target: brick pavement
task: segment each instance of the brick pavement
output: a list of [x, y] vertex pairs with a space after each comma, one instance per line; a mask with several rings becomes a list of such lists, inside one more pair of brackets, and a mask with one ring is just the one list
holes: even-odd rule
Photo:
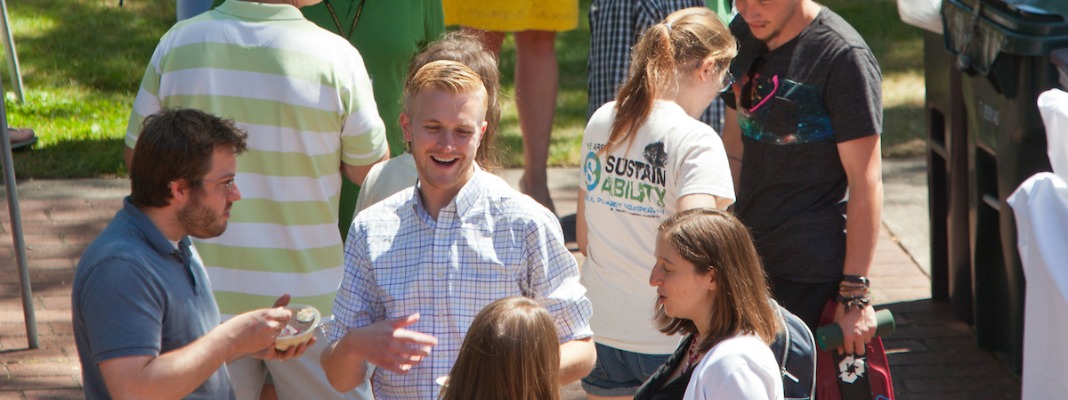
[[[75, 265], [85, 247], [107, 223], [121, 204], [121, 198], [127, 191], [124, 180], [82, 180], [78, 181], [32, 181], [20, 183], [19, 190], [41, 349], [28, 350], [8, 214], [0, 211], [0, 399], [81, 399], [81, 377], [70, 324], [69, 291]], [[991, 353], [976, 349], [973, 332], [970, 327], [951, 316], [947, 306], [929, 301], [929, 279], [884, 227], [881, 232], [873, 275], [875, 301], [894, 312], [898, 325], [897, 331], [886, 340], [897, 396], [902, 399], [1019, 399], [1020, 383]], [[574, 184], [553, 188], [559, 214], [574, 213]], [[564, 389], [566, 399], [582, 399], [585, 395], [577, 385], [570, 385]]]
[[[107, 224], [121, 205], [121, 198], [128, 190], [124, 181], [112, 180], [89, 181], [30, 181], [19, 184], [20, 204], [26, 251], [30, 272], [40, 349], [28, 350], [17, 268], [13, 249], [9, 214], [0, 211], [0, 399], [81, 399], [81, 377], [70, 318], [70, 286], [77, 261], [84, 249]], [[6, 193], [2, 202], [7, 210]]]

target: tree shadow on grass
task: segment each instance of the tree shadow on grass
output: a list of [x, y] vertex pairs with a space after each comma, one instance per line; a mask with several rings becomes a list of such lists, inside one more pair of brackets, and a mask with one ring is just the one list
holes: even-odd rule
[[102, 132], [111, 132], [124, 125], [115, 115], [126, 114], [153, 50], [161, 37], [174, 22], [174, 1], [133, 1], [120, 8], [117, 0], [9, 0], [7, 4], [27, 94], [27, 102], [20, 104], [8, 101], [8, 122], [14, 126], [34, 126], [42, 140], [35, 149], [17, 152], [14, 156], [16, 178], [77, 178], [124, 175], [122, 138], [108, 138]]
[[[124, 139], [86, 139], [84, 140], [64, 140], [45, 148], [18, 151], [13, 154], [13, 158], [17, 180], [41, 177], [19, 173], [25, 170], [39, 171], [42, 176], [58, 179], [121, 176], [127, 175], [124, 164]], [[94, 154], [94, 157], [86, 157], [87, 154]]]
[[7, 3], [15, 31], [19, 33], [16, 44], [25, 81], [28, 86], [65, 81], [103, 91], [131, 92], [136, 90], [152, 52], [162, 35], [174, 23], [174, 1], [135, 1], [118, 8], [118, 0], [12, 0]]

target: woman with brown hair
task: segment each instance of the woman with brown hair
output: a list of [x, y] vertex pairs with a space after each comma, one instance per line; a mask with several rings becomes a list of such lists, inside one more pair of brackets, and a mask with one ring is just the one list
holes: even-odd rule
[[655, 321], [660, 331], [668, 335], [687, 334], [671, 359], [639, 390], [636, 399], [783, 399], [783, 387], [778, 364], [768, 345], [774, 341], [778, 325], [763, 270], [747, 228], [731, 214], [720, 210], [703, 208], [683, 211], [671, 216], [661, 224], [656, 244], [656, 262], [649, 279], [649, 284], [657, 288], [656, 313]]
[[732, 80], [727, 70], [736, 52], [735, 40], [718, 16], [707, 8], [696, 7], [679, 10], [645, 31], [635, 47], [630, 78], [620, 90], [616, 101], [605, 104], [590, 119], [582, 141], [584, 183], [580, 188], [576, 228], [578, 246], [586, 256], [581, 278], [594, 308], [591, 322], [599, 358], [592, 373], [582, 380], [589, 399], [632, 397], [635, 391], [675, 349], [678, 339], [662, 335], [649, 322], [652, 312], [644, 312], [654, 292], [646, 283], [654, 259], [653, 250], [658, 224], [676, 211], [698, 207], [727, 208], [735, 198], [726, 152], [715, 130], [696, 119]]
[[475, 318], [466, 335], [458, 356], [440, 397], [443, 400], [491, 400], [502, 399], [525, 400], [559, 400], [559, 374], [560, 356], [555, 325], [549, 312], [535, 301], [524, 297], [510, 297], [495, 301], [486, 306]]

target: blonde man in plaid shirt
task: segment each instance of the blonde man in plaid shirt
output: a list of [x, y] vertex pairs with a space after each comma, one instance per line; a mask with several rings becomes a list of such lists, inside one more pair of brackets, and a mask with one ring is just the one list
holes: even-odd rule
[[327, 333], [332, 345], [323, 353], [322, 364], [336, 390], [349, 390], [372, 375], [370, 364], [377, 366], [373, 386], [377, 399], [435, 399], [440, 388], [433, 380], [449, 373], [471, 321], [484, 306], [497, 299], [520, 295], [539, 301], [554, 316], [561, 345], [561, 385], [580, 379], [591, 370], [596, 356], [588, 321], [593, 309], [580, 282], [576, 262], [565, 247], [561, 229], [554, 215], [534, 200], [512, 189], [501, 179], [480, 169], [474, 160], [485, 126], [486, 92], [478, 75], [460, 63], [439, 60], [423, 66], [408, 84], [405, 93], [406, 106], [400, 120], [405, 139], [410, 142], [419, 176], [419, 183], [361, 212], [354, 221], [345, 247], [345, 274], [334, 305], [335, 322]]

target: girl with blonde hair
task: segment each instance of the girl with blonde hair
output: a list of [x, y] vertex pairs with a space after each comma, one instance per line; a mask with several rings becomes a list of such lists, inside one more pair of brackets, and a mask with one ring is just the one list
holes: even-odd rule
[[594, 309], [592, 324], [599, 359], [592, 373], [582, 381], [590, 399], [630, 397], [676, 347], [678, 339], [662, 335], [652, 326], [648, 303], [655, 293], [646, 283], [654, 258], [653, 253], [657, 227], [664, 219], [678, 211], [698, 207], [726, 208], [734, 201], [734, 191], [726, 154], [718, 134], [709, 126], [696, 119], [732, 80], [727, 70], [736, 52], [736, 43], [727, 28], [711, 9], [695, 7], [677, 11], [643, 33], [634, 50], [630, 77], [618, 93], [617, 101], [605, 104], [590, 118], [582, 143], [584, 184], [580, 188], [576, 229], [579, 247], [587, 257], [581, 275]]

